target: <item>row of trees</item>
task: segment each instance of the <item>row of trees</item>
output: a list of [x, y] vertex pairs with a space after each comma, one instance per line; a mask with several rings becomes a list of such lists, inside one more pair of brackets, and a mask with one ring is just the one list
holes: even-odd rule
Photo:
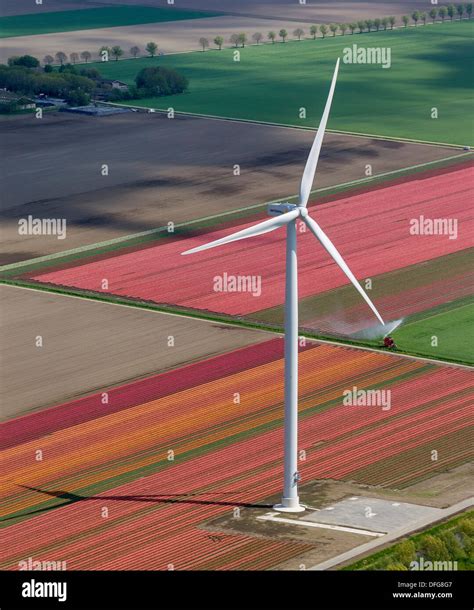
[[439, 17], [443, 23], [447, 16], [452, 22], [457, 14], [459, 20], [463, 19], [466, 14], [470, 20], [472, 15], [473, 7], [473, 3], [468, 3], [466, 4], [456, 4], [458, 5], [451, 4], [447, 6], [442, 6], [437, 9], [433, 7], [428, 13], [417, 11], [412, 12], [410, 16], [405, 15], [401, 18], [406, 28], [412, 19], [415, 24], [416, 27], [420, 21], [426, 24], [428, 17], [432, 20], [433, 24]]
[[[43, 59], [43, 63], [46, 65], [58, 64], [63, 65], [69, 62], [74, 65], [82, 61], [87, 64], [93, 58], [93, 54], [89, 51], [82, 51], [81, 53], [73, 52], [68, 55], [60, 50], [54, 55], [46, 55]], [[112, 58], [117, 61], [125, 55], [125, 51], [118, 45], [110, 47], [105, 45], [99, 49], [97, 54], [100, 59], [104, 57], [108, 59]], [[145, 50], [149, 57], [155, 57], [158, 53], [158, 45], [153, 42], [148, 42], [145, 46]], [[136, 46], [132, 46], [129, 50], [129, 56], [136, 58], [142, 55], [142, 51], [140, 47]]]
[[[315, 40], [319, 32], [324, 39], [330, 32], [334, 37], [338, 32], [344, 36], [349, 30], [351, 34], [393, 29], [398, 21], [395, 16], [363, 20], [351, 23], [312, 25], [309, 29], [309, 34]], [[410, 16], [406, 15], [401, 18], [403, 23], [406, 28], [411, 19], [416, 26], [420, 22], [426, 23], [429, 17], [434, 23], [438, 17], [443, 21], [448, 17], [453, 20], [457, 14], [461, 20], [466, 14], [470, 19], [472, 15], [473, 3], [451, 5], [431, 9], [428, 13], [415, 10]], [[273, 44], [279, 39], [284, 43], [290, 35], [286, 29], [281, 29], [278, 33], [274, 31], [267, 32], [266, 39]], [[242, 32], [230, 35], [229, 42], [236, 47], [244, 47], [249, 40], [246, 33]], [[252, 35], [251, 39], [254, 44], [260, 44], [264, 41], [265, 37], [261, 32], [257, 32]], [[293, 32], [294, 39], [301, 40], [306, 34], [305, 30], [298, 26]], [[218, 35], [213, 40], [214, 45], [221, 51], [225, 41], [223, 36]], [[210, 40], [202, 36], [199, 40], [199, 44], [203, 51], [210, 47]]]
[[[333, 24], [317, 26], [316, 24], [310, 27], [309, 32], [312, 38], [316, 39], [318, 31], [324, 39], [330, 31], [334, 37], [339, 29], [343, 36], [349, 29], [353, 34], [358, 28], [359, 32], [370, 31], [374, 28], [378, 30], [394, 26], [396, 22], [396, 17], [386, 17], [388, 18], [362, 21], [346, 24]], [[276, 42], [278, 38], [284, 43], [288, 40], [289, 34], [285, 28], [278, 31], [269, 31], [266, 36], [267, 40], [272, 43]], [[245, 32], [230, 35], [229, 42], [236, 47], [244, 47], [249, 40]], [[252, 42], [258, 45], [264, 42], [265, 36], [260, 32], [255, 32], [251, 38]], [[296, 28], [293, 32], [294, 38], [300, 41], [306, 34], [305, 30], [301, 28]], [[225, 39], [221, 36], [216, 36], [212, 41], [220, 51], [221, 50]], [[209, 47], [211, 42], [206, 38], [203, 37], [199, 39], [199, 44], [204, 52]]]

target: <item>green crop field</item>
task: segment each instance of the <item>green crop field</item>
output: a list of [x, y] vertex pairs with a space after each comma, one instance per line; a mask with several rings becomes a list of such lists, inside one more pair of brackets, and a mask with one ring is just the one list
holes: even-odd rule
[[134, 25], [149, 23], [162, 22], [217, 16], [219, 13], [204, 12], [192, 10], [185, 10], [172, 7], [164, 7], [160, 8], [140, 6], [125, 6], [120, 6], [67, 11], [50, 12], [0, 17], [0, 38], [35, 35], [49, 33]]
[[474, 301], [470, 298], [457, 301], [440, 307], [425, 311], [413, 317], [395, 331], [393, 335], [398, 347], [403, 351], [418, 353], [429, 357], [454, 360], [474, 364], [474, 329], [473, 325], [474, 315]]
[[[341, 36], [330, 38], [253, 46], [240, 49], [240, 62], [234, 61], [234, 49], [217, 50], [96, 64], [104, 76], [132, 83], [139, 70], [145, 66], [160, 65], [177, 69], [190, 79], [190, 88], [185, 94], [163, 98], [141, 99], [132, 104], [161, 109], [171, 106], [180, 111], [313, 127], [317, 126], [323, 109], [336, 59], [342, 57], [344, 48], [356, 43], [359, 47], [387, 47], [391, 49], [391, 67], [386, 69], [378, 64], [342, 64], [329, 124], [329, 129], [465, 145], [474, 142], [472, 112], [472, 49], [473, 23], [464, 21], [388, 31]], [[301, 108], [306, 108], [306, 119], [299, 118]], [[433, 108], [437, 108], [438, 118], [431, 118]]]
[[[391, 271], [374, 277], [371, 297], [379, 306], [386, 321], [403, 318], [405, 322], [392, 334], [400, 351], [436, 359], [455, 361], [474, 365], [474, 332], [472, 322], [474, 318], [474, 303], [471, 297], [466, 296], [472, 283], [472, 249], [468, 249]], [[349, 283], [338, 288], [303, 298], [299, 302], [300, 326], [310, 333], [331, 335], [351, 340], [360, 340], [368, 346], [381, 346], [381, 340], [372, 340], [362, 331], [355, 330], [353, 335], [345, 335], [352, 324], [357, 327], [357, 312], [365, 312], [365, 305]], [[252, 321], [282, 326], [284, 318], [283, 305], [253, 313], [249, 317]], [[421, 311], [407, 314], [404, 308], [403, 293], [417, 293], [416, 300]], [[442, 304], [433, 305], [435, 297], [435, 290]], [[383, 303], [390, 309], [385, 312]]]

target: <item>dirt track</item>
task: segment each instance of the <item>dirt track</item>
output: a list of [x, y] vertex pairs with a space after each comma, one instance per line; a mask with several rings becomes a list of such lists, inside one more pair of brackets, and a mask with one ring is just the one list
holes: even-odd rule
[[[96, 391], [159, 372], [210, 356], [269, 339], [269, 334], [243, 329], [234, 329], [214, 324], [145, 311], [6, 286], [0, 288], [2, 303], [1, 355], [2, 359], [2, 419], [8, 419], [38, 408], [49, 406]], [[35, 347], [36, 336], [43, 336], [43, 347]], [[167, 347], [168, 336], [174, 336], [175, 347]]]
[[[2, 176], [4, 184], [1, 220], [3, 248], [1, 264], [23, 260], [165, 225], [170, 221], [179, 223], [295, 194], [314, 132], [240, 123], [183, 117], [170, 120], [159, 115], [132, 113], [102, 118], [86, 117], [64, 113], [46, 114], [41, 121], [29, 116], [0, 119], [0, 150], [3, 154]], [[442, 148], [327, 134], [321, 160], [318, 187], [325, 187], [363, 178], [366, 164], [370, 163], [375, 174], [443, 158], [454, 153]], [[18, 220], [31, 214], [35, 218], [67, 218], [67, 239], [58, 239], [54, 236], [19, 236]], [[109, 176], [101, 176], [102, 164], [109, 165]], [[241, 166], [241, 176], [233, 176], [234, 164]]]

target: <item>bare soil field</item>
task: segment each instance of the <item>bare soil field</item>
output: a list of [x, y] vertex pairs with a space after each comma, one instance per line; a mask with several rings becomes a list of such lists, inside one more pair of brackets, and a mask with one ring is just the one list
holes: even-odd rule
[[[235, 329], [201, 321], [80, 299], [56, 295], [3, 285], [0, 289], [2, 304], [1, 356], [2, 360], [2, 419], [8, 419], [36, 409], [49, 406], [96, 391], [183, 365], [197, 360], [268, 339], [268, 333], [243, 329]], [[174, 347], [168, 347], [168, 336], [174, 336]], [[42, 336], [43, 347], [36, 347], [36, 338]]]
[[[350, 21], [361, 19], [387, 16], [392, 15], [398, 16], [412, 12], [417, 9], [422, 10], [427, 10], [427, 3], [419, 0], [397, 0], [393, 1], [367, 0], [363, 1], [355, 0], [306, 0], [306, 4], [301, 4], [296, 0], [180, 0], [180, 6], [186, 9], [190, 7], [232, 13], [272, 18], [298, 20], [316, 23], [323, 23]], [[148, 0], [151, 5], [154, 0]], [[141, 0], [136, 3], [143, 4]]]
[[[301, 5], [295, 0], [179, 0], [179, 7], [255, 16], [269, 18], [285, 18], [295, 20], [325, 22], [336, 22], [380, 16], [391, 15], [403, 15], [416, 9], [426, 10], [427, 3], [419, 0], [397, 0], [392, 2], [376, 0], [307, 0], [306, 5]], [[33, 5], [32, 0], [2, 0], [0, 15], [12, 15], [32, 13], [38, 11], [45, 12], [83, 9], [118, 5], [165, 6], [165, 0], [49, 0], [41, 5]]]
[[98, 52], [103, 45], [119, 45], [125, 50], [125, 56], [129, 56], [129, 49], [137, 44], [142, 50], [142, 54], [146, 55], [144, 49], [147, 42], [151, 40], [157, 43], [160, 50], [166, 54], [200, 49], [199, 38], [205, 37], [212, 41], [216, 35], [222, 35], [225, 40], [225, 45], [230, 46], [229, 38], [234, 33], [244, 31], [249, 36], [258, 31], [266, 35], [269, 30], [278, 31], [282, 28], [287, 28], [291, 32], [297, 27], [308, 28], [304, 22], [296, 23], [285, 20], [270, 20], [259, 17], [255, 18], [241, 16], [225, 15], [227, 16], [184, 20], [175, 22], [155, 23], [119, 27], [91, 29], [7, 38], [3, 38], [0, 50], [0, 61], [5, 63], [10, 56], [28, 53], [42, 59], [47, 54], [55, 55], [60, 50], [67, 54], [89, 50], [95, 59], [99, 59]]
[[[157, 114], [131, 113], [99, 118], [63, 113], [46, 113], [41, 121], [29, 116], [0, 119], [0, 150], [3, 154], [2, 175], [4, 186], [0, 218], [3, 244], [2, 264], [24, 260], [166, 225], [170, 221], [180, 223], [296, 194], [302, 170], [315, 132], [269, 126], [184, 117], [171, 120]], [[372, 164], [373, 175], [448, 157], [454, 152], [440, 147], [370, 139], [328, 133], [322, 153], [317, 189], [365, 178], [366, 163]], [[65, 218], [67, 222], [66, 239], [59, 239], [54, 235], [19, 235], [18, 220], [29, 215], [38, 218]], [[101, 175], [103, 164], [108, 165], [108, 176]], [[233, 175], [235, 164], [240, 165], [240, 176]]]

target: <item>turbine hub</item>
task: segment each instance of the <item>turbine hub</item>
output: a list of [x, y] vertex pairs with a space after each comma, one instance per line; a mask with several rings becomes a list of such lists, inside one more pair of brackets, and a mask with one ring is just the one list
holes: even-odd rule
[[304, 218], [308, 216], [308, 211], [306, 207], [300, 207], [300, 216]]

